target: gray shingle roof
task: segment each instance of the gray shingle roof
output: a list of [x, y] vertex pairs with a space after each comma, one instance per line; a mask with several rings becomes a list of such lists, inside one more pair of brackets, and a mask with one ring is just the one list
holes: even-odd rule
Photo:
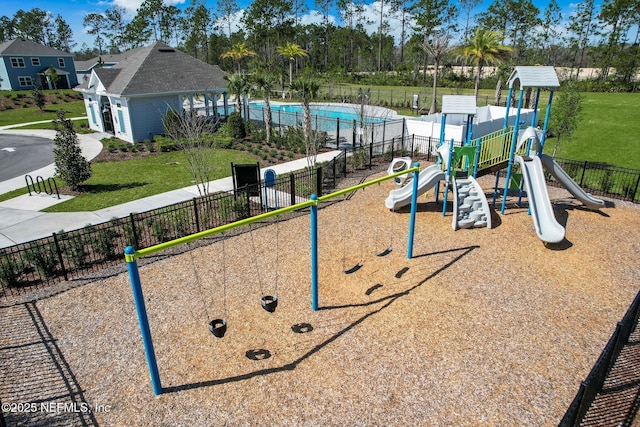
[[128, 55], [116, 65], [110, 68], [94, 69], [96, 74], [105, 86], [108, 93], [128, 96], [148, 94], [180, 92], [192, 92], [213, 90], [226, 88], [225, 73], [218, 66], [210, 65], [166, 45], [162, 43], [156, 43], [150, 46], [129, 51]]
[[101, 58], [104, 64], [116, 64], [127, 58], [129, 56], [133, 54], [138, 50], [144, 47], [140, 47], [122, 53], [116, 54], [107, 54], [103, 55], [83, 61], [74, 61], [75, 66], [76, 70], [84, 71], [89, 70], [97, 65], [100, 58]]
[[29, 40], [15, 39], [0, 44], [0, 55], [19, 55], [42, 56], [63, 56], [67, 57], [72, 55], [48, 46], [45, 46]]
[[520, 80], [520, 86], [523, 88], [545, 88], [554, 89], [559, 88], [560, 84], [554, 66], [517, 66], [512, 73], [508, 81], [509, 87], [511, 88], [516, 80]]

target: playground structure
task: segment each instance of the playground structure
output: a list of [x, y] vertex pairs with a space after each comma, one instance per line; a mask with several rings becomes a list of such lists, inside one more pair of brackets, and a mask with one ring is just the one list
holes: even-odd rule
[[[446, 212], [449, 188], [453, 191], [453, 209], [452, 228], [491, 227], [491, 217], [487, 200], [475, 178], [492, 173], [496, 174], [492, 203], [495, 207], [499, 194], [502, 198], [500, 213], [504, 215], [509, 189], [519, 190], [518, 204], [520, 205], [524, 189], [528, 199], [529, 209], [538, 237], [545, 243], [558, 243], [565, 239], [565, 228], [556, 220], [546, 186], [545, 169], [563, 186], [589, 209], [596, 210], [604, 206], [604, 202], [587, 193], [550, 157], [542, 153], [545, 143], [554, 91], [560, 86], [554, 67], [547, 66], [518, 66], [512, 73], [508, 81], [509, 89], [503, 129], [472, 140], [472, 123], [477, 110], [474, 97], [465, 96], [443, 96], [441, 132], [437, 164], [428, 169], [432, 180], [423, 179], [418, 186], [420, 195], [435, 186], [436, 203], [438, 199], [440, 181], [444, 181], [443, 217]], [[448, 114], [466, 116], [467, 130], [460, 147], [454, 147], [453, 138], [447, 145], [444, 134]], [[522, 128], [521, 115], [524, 93], [528, 90], [536, 90], [533, 113], [529, 127]], [[410, 190], [401, 188], [389, 196], [385, 205], [390, 208], [389, 200], [395, 200], [394, 209], [407, 203], [411, 194]], [[538, 128], [538, 107], [542, 89], [550, 91], [542, 130]], [[509, 127], [509, 107], [514, 96], [515, 87], [519, 92], [514, 125]], [[499, 191], [500, 172], [506, 168], [506, 177], [503, 189]], [[514, 173], [514, 166], [519, 167], [519, 174]]]
[[[150, 247], [138, 250], [130, 246], [125, 249], [125, 256], [131, 284], [144, 347], [154, 393], [158, 395], [162, 393], [162, 387], [149, 324], [138, 266], [137, 259], [163, 251], [182, 244], [188, 244], [203, 238], [223, 233], [242, 226], [247, 226], [292, 212], [309, 208], [310, 227], [311, 299], [311, 309], [316, 312], [319, 308], [318, 292], [318, 204], [388, 180], [392, 180], [413, 173], [413, 185], [411, 208], [407, 244], [407, 258], [411, 259], [413, 255], [413, 246], [417, 198], [417, 184], [420, 179], [420, 165], [416, 163], [413, 167], [402, 170], [396, 173], [378, 178], [319, 197], [312, 195], [310, 200], [297, 204], [266, 212], [262, 214]], [[216, 338], [223, 338], [227, 328], [227, 323], [225, 317], [211, 319], [205, 306], [209, 330]], [[263, 308], [269, 312], [274, 312], [277, 305], [277, 294], [263, 296], [261, 300]], [[195, 276], [200, 288], [196, 264], [192, 263], [196, 272]], [[383, 256], [391, 250], [389, 248], [377, 256]]]

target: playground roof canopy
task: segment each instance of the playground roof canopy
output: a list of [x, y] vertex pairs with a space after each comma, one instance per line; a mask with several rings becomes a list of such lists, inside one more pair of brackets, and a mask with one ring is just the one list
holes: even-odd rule
[[554, 66], [517, 66], [508, 79], [509, 88], [512, 88], [515, 81], [519, 79], [521, 88], [543, 88], [556, 89], [560, 87], [560, 84]]
[[460, 114], [475, 115], [477, 109], [475, 96], [457, 95], [443, 95], [442, 100], [442, 108], [441, 110], [442, 114]]

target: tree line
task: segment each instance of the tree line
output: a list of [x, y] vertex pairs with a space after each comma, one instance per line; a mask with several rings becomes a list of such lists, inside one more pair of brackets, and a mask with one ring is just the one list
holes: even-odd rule
[[[92, 48], [85, 45], [75, 51], [79, 58], [118, 53], [157, 41], [164, 42], [208, 63], [220, 65], [225, 70], [233, 70], [240, 65], [233, 57], [225, 54], [241, 44], [256, 54], [245, 60], [245, 66], [255, 71], [266, 70], [279, 71], [283, 87], [293, 68], [297, 71], [305, 68], [340, 79], [356, 79], [360, 76], [392, 71], [398, 77], [396, 83], [417, 84], [433, 80], [427, 73], [428, 68], [448, 68], [466, 63], [464, 55], [459, 55], [461, 46], [469, 45], [478, 28], [496, 32], [511, 53], [504, 69], [517, 65], [550, 65], [570, 68], [570, 77], [577, 76], [584, 67], [599, 69], [597, 81], [613, 84], [619, 90], [634, 88], [640, 60], [638, 25], [640, 21], [640, 0], [606, 0], [597, 5], [594, 0], [579, 2], [571, 16], [564, 16], [556, 0], [551, 0], [542, 11], [529, 0], [494, 0], [486, 9], [475, 14], [481, 0], [382, 0], [375, 3], [375, 15], [363, 0], [314, 0], [320, 17], [320, 24], [304, 24], [301, 19], [309, 10], [306, 2], [299, 0], [253, 0], [241, 14], [236, 0], [219, 0], [214, 8], [207, 7], [203, 0], [193, 0], [182, 10], [173, 5], [165, 5], [162, 0], [144, 0], [132, 19], [126, 19], [125, 8], [114, 5], [102, 13], [90, 13], [84, 17], [84, 26], [95, 39]], [[61, 16], [54, 17], [40, 9], [36, 8], [29, 11], [20, 10], [12, 17], [0, 16], [0, 42], [20, 37], [67, 51], [75, 49], [72, 31]], [[307, 54], [290, 59], [277, 50], [295, 43]], [[331, 11], [337, 11], [342, 24], [336, 25]], [[401, 29], [399, 38], [392, 37], [392, 27]]]

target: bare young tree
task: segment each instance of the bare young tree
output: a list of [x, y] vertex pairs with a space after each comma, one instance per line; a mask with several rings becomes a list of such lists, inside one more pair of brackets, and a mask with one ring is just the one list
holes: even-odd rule
[[196, 110], [192, 109], [186, 110], [181, 114], [171, 108], [163, 118], [163, 123], [166, 135], [175, 140], [185, 156], [191, 174], [196, 184], [200, 197], [209, 194], [209, 183], [212, 179], [213, 175], [213, 161], [210, 143], [205, 140], [204, 135], [213, 124], [208, 120], [209, 117], [198, 115]]

